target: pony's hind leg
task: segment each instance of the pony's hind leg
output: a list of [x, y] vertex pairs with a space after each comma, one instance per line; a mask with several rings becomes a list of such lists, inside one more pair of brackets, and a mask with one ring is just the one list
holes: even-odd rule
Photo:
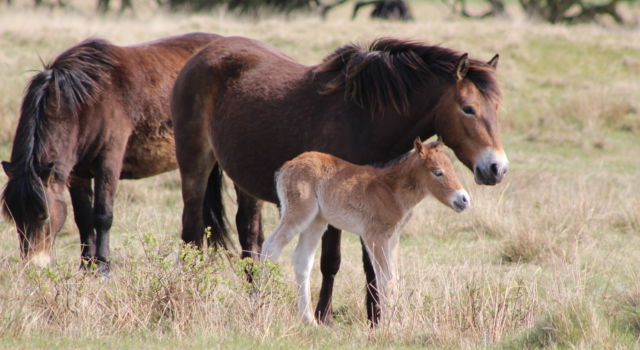
[[252, 258], [259, 261], [260, 249], [264, 240], [262, 228], [262, 220], [261, 213], [263, 202], [247, 194], [237, 186], [236, 187], [238, 210], [236, 216], [236, 226], [238, 231], [239, 239], [242, 250], [241, 258]]
[[180, 169], [183, 204], [182, 223], [182, 239], [184, 243], [192, 244], [199, 248], [202, 248], [205, 227], [204, 224], [203, 209], [208, 179], [213, 167], [213, 156], [212, 152], [205, 152], [207, 153], [198, 155], [196, 159], [186, 160], [182, 161], [178, 158]]
[[194, 245], [199, 248], [203, 245], [204, 227], [203, 213], [205, 209], [204, 202], [207, 191], [207, 183], [216, 162], [210, 140], [211, 129], [209, 123], [213, 113], [212, 97], [208, 94], [213, 92], [197, 84], [190, 84], [189, 81], [202, 81], [201, 77], [195, 77], [193, 71], [183, 70], [176, 80], [174, 85], [171, 103], [171, 109], [176, 149], [176, 156], [180, 173], [183, 204], [182, 223], [182, 239], [185, 243]]
[[327, 222], [319, 217], [315, 217], [317, 218], [310, 224], [306, 230], [302, 232], [292, 258], [298, 287], [298, 307], [299, 315], [305, 323], [316, 324], [315, 320], [311, 307], [310, 278], [310, 274], [313, 264], [316, 251], [325, 230], [327, 226]]

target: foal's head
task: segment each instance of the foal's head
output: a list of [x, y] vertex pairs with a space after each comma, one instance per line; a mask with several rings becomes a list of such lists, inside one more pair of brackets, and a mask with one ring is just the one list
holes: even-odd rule
[[469, 196], [460, 183], [451, 161], [448, 156], [444, 153], [442, 143], [438, 141], [424, 145], [418, 137], [414, 142], [415, 151], [427, 172], [425, 177], [428, 191], [441, 202], [455, 210], [457, 212], [461, 212], [471, 205]]

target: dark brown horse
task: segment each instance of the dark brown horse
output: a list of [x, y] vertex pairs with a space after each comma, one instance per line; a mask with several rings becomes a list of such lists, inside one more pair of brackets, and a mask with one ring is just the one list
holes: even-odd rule
[[[138, 179], [176, 169], [174, 142], [169, 107], [169, 98], [175, 78], [187, 59], [218, 35], [194, 33], [128, 47], [115, 46], [103, 40], [93, 39], [87, 40], [65, 51], [33, 77], [26, 90], [11, 155], [11, 162], [2, 162], [9, 179], [2, 197], [4, 214], [16, 223], [22, 257], [42, 265], [50, 262], [50, 252], [55, 236], [66, 218], [66, 206], [63, 195], [64, 187], [69, 187], [76, 222], [80, 232], [83, 260], [97, 263], [100, 270], [108, 273], [109, 232], [112, 222], [112, 207], [118, 179]], [[220, 181], [216, 174], [211, 180]], [[94, 178], [94, 192], [90, 186]], [[210, 198], [208, 204], [217, 200]]]
[[[509, 165], [498, 136], [497, 116], [500, 105], [500, 90], [494, 74], [498, 56], [485, 63], [446, 48], [392, 39], [379, 39], [365, 49], [352, 44], [339, 48], [318, 65], [305, 67], [263, 43], [242, 37], [220, 37], [190, 59], [177, 78], [172, 99], [172, 106], [178, 163], [180, 168], [184, 208], [182, 239], [200, 245], [204, 226], [202, 211], [207, 180], [218, 163], [240, 189], [254, 198], [245, 196], [239, 204], [246, 224], [238, 227], [245, 256], [257, 257], [262, 236], [259, 225], [261, 201], [278, 202], [274, 187], [274, 172], [286, 161], [304, 152], [313, 150], [328, 153], [357, 164], [369, 164], [392, 160], [409, 149], [416, 137], [427, 138], [437, 133], [473, 173], [478, 183], [492, 185], [501, 181]], [[321, 321], [329, 321], [333, 279], [340, 263], [339, 247], [340, 231], [330, 227], [323, 239], [321, 268], [324, 280], [316, 315]], [[377, 322], [378, 310], [374, 288], [368, 288], [368, 314], [373, 323]], [[369, 286], [375, 286], [374, 273], [366, 253], [364, 258]]]

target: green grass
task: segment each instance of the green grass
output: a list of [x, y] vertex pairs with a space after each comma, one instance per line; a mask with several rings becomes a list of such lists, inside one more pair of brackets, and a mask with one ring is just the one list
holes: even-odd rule
[[[638, 282], [640, 233], [640, 40], [637, 27], [613, 28], [601, 25], [553, 26], [528, 21], [515, 11], [511, 19], [478, 21], [449, 18], [445, 6], [425, 1], [413, 3], [416, 21], [409, 23], [371, 21], [363, 15], [350, 22], [350, 6], [339, 7], [326, 22], [314, 17], [296, 16], [286, 21], [279, 17], [259, 19], [239, 18], [222, 11], [193, 15], [156, 10], [151, 2], [142, 2], [136, 15], [97, 17], [87, 2], [77, 0], [71, 10], [33, 10], [27, 1], [9, 7], [0, 4], [0, 160], [9, 156], [23, 90], [34, 71], [64, 49], [89, 36], [106, 38], [117, 44], [129, 44], [192, 31], [204, 31], [262, 39], [305, 64], [315, 64], [338, 46], [353, 41], [366, 43], [379, 36], [396, 36], [445, 45], [485, 60], [500, 52], [498, 74], [504, 93], [501, 126], [502, 140], [512, 165], [503, 183], [494, 187], [476, 186], [469, 171], [456, 161], [460, 176], [472, 198], [473, 208], [459, 216], [430, 198], [419, 205], [400, 238], [400, 289], [393, 315], [377, 331], [368, 329], [364, 307], [364, 279], [359, 242], [355, 235], [343, 234], [343, 258], [334, 293], [335, 324], [330, 327], [302, 326], [295, 316], [295, 288], [289, 259], [291, 246], [283, 253], [281, 279], [257, 293], [246, 284], [238, 264], [226, 264], [223, 259], [207, 259], [196, 267], [178, 265], [181, 203], [179, 175], [174, 172], [143, 180], [122, 182], [118, 189], [111, 240], [114, 269], [111, 280], [103, 281], [78, 271], [79, 241], [74, 223], [69, 217], [55, 243], [55, 265], [44, 271], [20, 263], [14, 227], [2, 220], [0, 227], [0, 348], [21, 349], [113, 348], [124, 349], [187, 348], [432, 348], [437, 349], [510, 348], [638, 348], [640, 289]], [[267, 204], [264, 215], [265, 233], [271, 233], [277, 222], [277, 209]], [[234, 193], [229, 185], [225, 194], [230, 219], [235, 214]], [[312, 275], [314, 299], [319, 288], [320, 273], [316, 265]]]

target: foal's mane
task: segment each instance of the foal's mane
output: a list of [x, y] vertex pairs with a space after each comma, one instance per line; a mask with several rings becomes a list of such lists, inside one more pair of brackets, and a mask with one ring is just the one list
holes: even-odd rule
[[77, 122], [76, 116], [84, 106], [93, 102], [109, 79], [111, 70], [117, 63], [117, 59], [108, 42], [100, 39], [89, 39], [65, 51], [34, 76], [28, 84], [22, 103], [19, 120], [13, 144], [10, 167], [11, 175], [2, 196], [2, 210], [5, 216], [21, 224], [32, 221], [39, 216], [47, 213], [45, 193], [38, 176], [43, 166], [38, 158], [47, 151], [44, 144], [47, 133], [51, 129], [46, 126], [51, 123], [61, 124]]
[[[420, 86], [431, 80], [439, 79], [454, 82], [456, 65], [462, 54], [453, 50], [438, 46], [429, 46], [418, 42], [389, 38], [380, 38], [371, 43], [367, 49], [354, 44], [344, 45], [326, 57], [320, 65], [315, 68], [315, 72], [332, 72], [336, 75], [322, 88], [321, 93], [328, 94], [344, 89], [345, 98], [353, 101], [362, 108], [368, 108], [374, 113], [382, 113], [386, 106], [391, 106], [397, 113], [404, 114], [409, 111], [409, 96]], [[469, 68], [466, 78], [472, 81], [486, 97], [500, 101], [500, 89], [494, 73], [494, 69], [484, 62], [469, 58]]]

